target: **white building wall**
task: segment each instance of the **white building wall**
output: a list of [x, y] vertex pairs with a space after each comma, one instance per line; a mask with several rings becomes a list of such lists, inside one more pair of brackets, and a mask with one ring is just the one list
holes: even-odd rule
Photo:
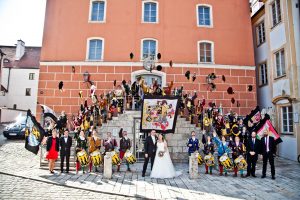
[[[280, 24], [273, 28], [270, 33], [270, 45], [271, 51], [279, 50], [286, 42], [286, 38], [285, 29], [284, 23], [280, 23]], [[268, 28], [267, 26], [266, 28]]]
[[[17, 105], [17, 109], [25, 110], [30, 109], [34, 115], [36, 112], [37, 95], [38, 89], [39, 69], [26, 69], [12, 68], [10, 74], [10, 78], [8, 92], [9, 93], [5, 93], [5, 96], [1, 96], [0, 99], [0, 106], [5, 106], [9, 108], [13, 108], [14, 103], [15, 104]], [[5, 83], [4, 87], [8, 87], [7, 86], [4, 81], [8, 77], [8, 73], [9, 69], [7, 68], [3, 68], [3, 71], [2, 78], [4, 85]], [[26, 96], [26, 88], [31, 88], [31, 96]], [[34, 80], [29, 80], [29, 75], [30, 73], [34, 73]]]

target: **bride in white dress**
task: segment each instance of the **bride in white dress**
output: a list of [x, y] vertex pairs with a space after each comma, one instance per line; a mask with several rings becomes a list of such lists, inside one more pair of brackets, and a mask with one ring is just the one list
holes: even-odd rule
[[155, 157], [153, 168], [150, 175], [151, 178], [158, 178], [162, 179], [167, 178], [173, 178], [178, 176], [181, 175], [181, 172], [177, 171], [175, 171], [167, 146], [167, 142], [166, 142], [161, 134], [160, 133], [157, 142], [156, 156]]

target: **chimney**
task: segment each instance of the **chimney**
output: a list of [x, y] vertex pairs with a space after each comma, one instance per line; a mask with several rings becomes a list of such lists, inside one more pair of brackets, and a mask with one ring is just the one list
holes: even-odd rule
[[20, 60], [24, 54], [25, 52], [25, 42], [20, 39], [20, 40], [17, 41], [16, 50], [15, 60]]

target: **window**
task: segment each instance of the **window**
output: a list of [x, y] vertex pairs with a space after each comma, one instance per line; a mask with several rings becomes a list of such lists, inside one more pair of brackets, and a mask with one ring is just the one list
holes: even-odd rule
[[276, 74], [278, 78], [279, 77], [286, 75], [284, 74], [286, 74], [285, 67], [285, 59], [284, 50], [281, 50], [275, 53]]
[[36, 74], [32, 73], [29, 73], [29, 80], [34, 80], [34, 75]]
[[258, 46], [265, 42], [265, 31], [264, 22], [262, 22], [256, 27], [257, 43]]
[[31, 88], [26, 88], [25, 96], [31, 96]]
[[158, 21], [158, 4], [159, 3], [150, 1], [147, 1], [143, 2], [143, 17], [142, 21], [146, 23], [157, 23]]
[[197, 5], [197, 25], [200, 27], [212, 27], [212, 9], [210, 5]]
[[87, 58], [88, 60], [101, 61], [103, 60], [103, 52], [104, 40], [102, 39], [89, 39], [88, 42], [88, 53]]
[[90, 14], [90, 16], [89, 21], [94, 22], [104, 22], [105, 20], [105, 13], [106, 5], [105, 1], [93, 1], [95, 0], [91, 1]]
[[293, 110], [292, 106], [288, 106], [280, 108], [282, 109], [282, 132], [285, 133], [292, 133], [293, 131]]
[[260, 65], [259, 68], [259, 84], [260, 86], [268, 84], [268, 80], [267, 69], [267, 65], [268, 64], [264, 63]]
[[153, 39], [145, 39], [143, 40], [142, 41], [142, 60], [148, 57], [149, 57], [153, 60], [155, 60], [156, 59], [156, 55], [158, 51], [157, 50], [157, 41]]
[[280, 0], [276, 0], [271, 4], [272, 10], [272, 19], [273, 27], [277, 25], [277, 24], [281, 22], [281, 13]]
[[199, 63], [212, 63], [213, 61], [213, 43], [209, 41], [202, 41], [198, 42], [198, 52], [199, 56], [198, 57]]

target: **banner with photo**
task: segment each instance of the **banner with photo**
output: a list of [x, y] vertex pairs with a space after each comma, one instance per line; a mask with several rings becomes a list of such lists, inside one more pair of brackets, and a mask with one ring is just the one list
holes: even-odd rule
[[142, 105], [141, 120], [140, 129], [141, 132], [149, 132], [153, 129], [157, 131], [155, 132], [162, 133], [174, 133], [175, 131], [176, 124], [177, 118], [177, 113], [179, 105], [178, 99], [177, 97], [163, 96], [144, 96], [143, 102]]

